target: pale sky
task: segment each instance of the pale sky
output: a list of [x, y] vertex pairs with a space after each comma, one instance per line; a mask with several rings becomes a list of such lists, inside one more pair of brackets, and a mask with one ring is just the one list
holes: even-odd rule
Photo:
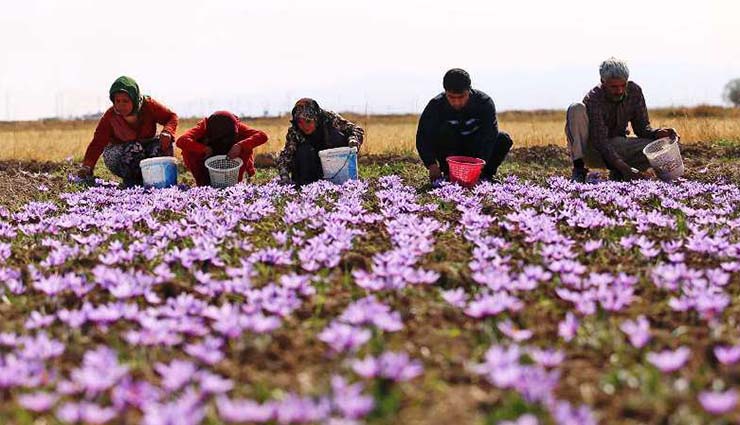
[[598, 83], [598, 64], [611, 55], [627, 60], [632, 79], [643, 87], [649, 107], [722, 103], [722, 88], [732, 78], [740, 78], [740, 0], [640, 0], [608, 1], [591, 0], [429, 1], [379, 0], [161, 1], [25, 0], [5, 3], [0, 18], [0, 121], [56, 116], [72, 117], [109, 108], [108, 89], [116, 77], [127, 74], [137, 80], [143, 92], [168, 105], [182, 116], [203, 116], [221, 108], [245, 115], [286, 112], [299, 97], [314, 97], [325, 109], [361, 112], [420, 112], [429, 99], [441, 91], [442, 74], [451, 67], [465, 68], [471, 75], [474, 87], [491, 94], [499, 110], [566, 107]]

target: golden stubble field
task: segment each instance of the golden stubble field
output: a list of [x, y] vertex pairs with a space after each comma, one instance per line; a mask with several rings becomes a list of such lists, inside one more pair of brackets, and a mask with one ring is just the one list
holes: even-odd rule
[[[68, 121], [47, 120], [27, 122], [0, 122], [0, 160], [42, 160], [59, 161], [71, 157], [77, 160], [81, 158], [96, 126], [96, 121]], [[704, 141], [740, 141], [740, 109], [700, 106], [691, 108], [660, 109], [651, 111], [651, 120], [654, 127], [668, 126], [677, 128], [685, 143]], [[366, 140], [363, 150], [363, 154], [415, 154], [415, 135], [418, 115], [368, 116], [348, 113], [343, 115], [366, 129]], [[565, 146], [564, 125], [565, 111], [520, 111], [499, 113], [499, 128], [512, 134], [516, 147], [526, 147], [548, 145]], [[257, 149], [257, 153], [277, 152], [282, 148], [289, 123], [287, 115], [282, 117], [243, 119], [250, 125], [266, 132], [269, 136], [268, 144]], [[182, 133], [196, 123], [197, 119], [182, 119], [177, 132]]]

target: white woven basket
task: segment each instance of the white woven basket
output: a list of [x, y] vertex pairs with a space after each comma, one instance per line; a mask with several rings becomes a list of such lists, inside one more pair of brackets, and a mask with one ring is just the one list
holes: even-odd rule
[[242, 159], [240, 158], [229, 159], [226, 155], [216, 155], [205, 160], [205, 165], [209, 172], [211, 185], [212, 187], [221, 188], [235, 185], [238, 181], [239, 171], [243, 163]]

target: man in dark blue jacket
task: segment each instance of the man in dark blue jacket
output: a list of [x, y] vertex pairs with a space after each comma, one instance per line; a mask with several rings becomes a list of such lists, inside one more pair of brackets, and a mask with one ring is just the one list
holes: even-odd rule
[[490, 97], [481, 91], [472, 89], [470, 77], [466, 71], [455, 68], [447, 71], [443, 79], [444, 92], [432, 98], [424, 110], [419, 121], [416, 138], [416, 146], [421, 159], [428, 170], [430, 179], [434, 181], [449, 173], [446, 157], [456, 155], [475, 157], [485, 160], [486, 164], [481, 175], [481, 179], [491, 179], [514, 143], [508, 134], [499, 131], [494, 103]]

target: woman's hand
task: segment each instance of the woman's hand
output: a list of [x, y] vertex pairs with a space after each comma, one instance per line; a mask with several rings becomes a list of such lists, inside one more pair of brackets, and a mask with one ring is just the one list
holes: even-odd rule
[[238, 144], [234, 144], [230, 149], [227, 154], [227, 158], [233, 159], [240, 156], [241, 152], [241, 146]]
[[166, 152], [170, 149], [173, 140], [173, 136], [167, 132], [163, 131], [164, 132], [161, 132], [159, 136], [160, 146], [163, 151]]
[[90, 166], [86, 165], [82, 164], [84, 165], [81, 165], [77, 172], [77, 176], [82, 179], [86, 179], [92, 177], [93, 173], [92, 174], [92, 169]]

